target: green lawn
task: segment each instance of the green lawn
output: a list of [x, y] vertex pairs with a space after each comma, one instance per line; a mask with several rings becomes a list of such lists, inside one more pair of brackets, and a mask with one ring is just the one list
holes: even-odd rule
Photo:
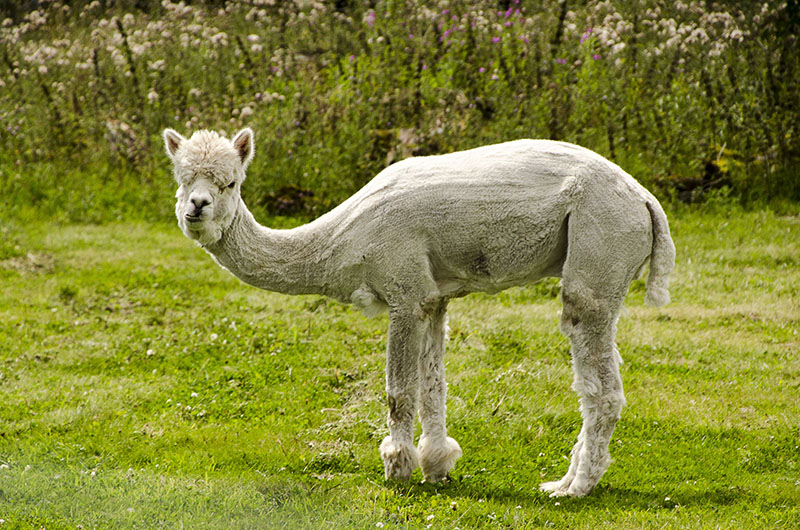
[[222, 270], [172, 224], [0, 225], [0, 530], [104, 528], [603, 528], [798, 528], [800, 514], [800, 218], [736, 211], [731, 216], [682, 212], [670, 216], [678, 254], [670, 306], [657, 309], [643, 306], [643, 281], [633, 284], [617, 333], [628, 404], [612, 441], [614, 463], [594, 493], [583, 499], [552, 499], [537, 490], [539, 482], [561, 478], [580, 425], [576, 396], [572, 391], [568, 344], [557, 328], [560, 307], [557, 281], [452, 301], [448, 361], [450, 433], [465, 450], [448, 485], [423, 484], [418, 470], [410, 484], [385, 484], [377, 446], [386, 433], [383, 382], [386, 316], [369, 320], [347, 307], [316, 297], [286, 297], [249, 288]]

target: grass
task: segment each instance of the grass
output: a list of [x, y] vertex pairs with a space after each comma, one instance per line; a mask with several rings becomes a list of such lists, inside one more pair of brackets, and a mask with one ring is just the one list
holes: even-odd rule
[[367, 319], [347, 307], [316, 297], [286, 297], [249, 288], [221, 270], [172, 225], [139, 223], [95, 225], [5, 224], [0, 246], [0, 528], [461, 528], [796, 528], [800, 523], [800, 411], [796, 403], [800, 387], [800, 219], [769, 212], [676, 212], [670, 217], [678, 254], [671, 305], [657, 310], [643, 305], [643, 281], [634, 282], [618, 332], [628, 404], [611, 444], [615, 461], [598, 488], [585, 499], [551, 499], [536, 490], [540, 481], [560, 478], [581, 422], [572, 390], [567, 340], [558, 333], [558, 286], [553, 280], [491, 296], [475, 295], [452, 302], [448, 362], [450, 431], [465, 451], [448, 485], [423, 484], [418, 470], [410, 484], [384, 483], [377, 447], [386, 430], [382, 375], [387, 318]]

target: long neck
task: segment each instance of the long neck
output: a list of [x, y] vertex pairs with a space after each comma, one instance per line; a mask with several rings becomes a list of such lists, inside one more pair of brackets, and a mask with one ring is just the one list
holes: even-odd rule
[[258, 224], [241, 199], [231, 225], [223, 233], [219, 241], [205, 247], [215, 258], [218, 263], [244, 282], [263, 289], [288, 294], [327, 294], [324, 261], [320, 250], [326, 247], [319, 242], [322, 236], [302, 227], [291, 230], [274, 230]]

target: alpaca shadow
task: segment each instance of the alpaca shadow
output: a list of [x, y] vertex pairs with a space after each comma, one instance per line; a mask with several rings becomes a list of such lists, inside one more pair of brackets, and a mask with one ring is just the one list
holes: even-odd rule
[[457, 477], [445, 483], [435, 484], [421, 482], [403, 483], [390, 481], [385, 484], [396, 491], [409, 496], [439, 495], [461, 502], [474, 502], [480, 499], [487, 499], [512, 506], [553, 506], [558, 501], [559, 510], [580, 511], [593, 508], [606, 509], [610, 506], [616, 506], [646, 511], [661, 510], [670, 510], [700, 506], [727, 506], [742, 502], [748, 497], [747, 493], [739, 488], [732, 488], [722, 485], [709, 490], [675, 493], [675, 489], [666, 487], [644, 490], [621, 487], [601, 483], [589, 495], [579, 498], [566, 497], [552, 498], [549, 493], [538, 490], [538, 483], [531, 487], [515, 484], [507, 485], [468, 480], [462, 477]]

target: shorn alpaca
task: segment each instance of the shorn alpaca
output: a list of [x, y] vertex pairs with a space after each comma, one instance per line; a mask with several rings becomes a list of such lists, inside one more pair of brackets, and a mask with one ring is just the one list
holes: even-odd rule
[[[631, 281], [649, 261], [646, 301], [654, 306], [669, 302], [668, 277], [676, 257], [665, 214], [656, 199], [621, 168], [593, 152], [571, 144], [544, 140], [520, 140], [437, 156], [411, 158], [391, 165], [345, 202], [311, 223], [289, 230], [275, 230], [258, 225], [239, 195], [254, 149], [252, 130], [244, 128], [231, 141], [209, 130], [195, 132], [189, 140], [169, 128], [163, 134], [178, 186], [176, 212], [180, 229], [212, 255], [218, 264], [251, 286], [289, 294], [322, 294], [356, 306], [368, 314], [389, 310], [386, 376], [389, 433], [380, 446], [386, 479], [407, 480], [419, 465], [427, 482], [445, 480], [462, 452], [457, 441], [447, 436], [444, 352], [447, 335], [447, 301], [476, 291], [495, 292], [548, 277], [562, 278], [561, 330], [570, 339], [575, 391], [579, 394], [583, 422], [566, 475], [559, 481], [542, 484], [541, 488], [555, 495], [583, 496], [592, 490], [610, 464], [609, 442], [625, 401], [619, 370], [621, 360], [614, 342], [617, 318]], [[417, 448], [414, 444], [414, 425], [417, 412], [423, 429]]]

